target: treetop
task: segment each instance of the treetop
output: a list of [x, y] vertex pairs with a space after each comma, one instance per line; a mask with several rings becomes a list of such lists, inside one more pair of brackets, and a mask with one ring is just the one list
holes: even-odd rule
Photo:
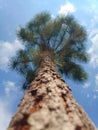
[[69, 77], [71, 77], [75, 80], [79, 81], [83, 81], [87, 79], [87, 74], [84, 70], [80, 63], [89, 61], [88, 60], [88, 55], [86, 51], [86, 44], [87, 34], [85, 28], [78, 23], [72, 15], [68, 15], [66, 16], [64, 15], [53, 18], [52, 17], [48, 12], [43, 12], [33, 17], [33, 19], [29, 22], [27, 23], [25, 27], [21, 27], [19, 31], [18, 32], [18, 38], [22, 40], [25, 47], [25, 49], [23, 50], [18, 51], [16, 57], [13, 58], [12, 63], [12, 68], [13, 68], [19, 72], [25, 77], [24, 88], [26, 88], [34, 78], [38, 71], [38, 67], [40, 66], [41, 56], [40, 54], [46, 51], [48, 51], [50, 54], [52, 58], [51, 59], [58, 71], [64, 74]]

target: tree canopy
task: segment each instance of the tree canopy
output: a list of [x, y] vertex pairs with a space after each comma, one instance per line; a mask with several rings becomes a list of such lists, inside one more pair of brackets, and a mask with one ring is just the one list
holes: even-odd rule
[[77, 81], [83, 81], [87, 79], [87, 74], [81, 65], [82, 62], [87, 62], [88, 60], [88, 55], [86, 52], [86, 44], [87, 34], [85, 28], [78, 23], [72, 15], [62, 16], [58, 16], [54, 18], [52, 18], [50, 14], [47, 12], [43, 12], [33, 17], [33, 19], [29, 22], [27, 23], [25, 27], [21, 27], [19, 31], [18, 32], [18, 36], [20, 40], [22, 40], [23, 43], [25, 47], [25, 49], [21, 50], [18, 51], [16, 56], [12, 59], [11, 64], [12, 68], [14, 69], [24, 76], [24, 80], [23, 87], [24, 89], [28, 88], [30, 83], [35, 77], [38, 72], [38, 67], [39, 69], [41, 59], [41, 55], [39, 55], [45, 51], [49, 51], [50, 54], [52, 58], [51, 59], [58, 71], [67, 76], [72, 78]]

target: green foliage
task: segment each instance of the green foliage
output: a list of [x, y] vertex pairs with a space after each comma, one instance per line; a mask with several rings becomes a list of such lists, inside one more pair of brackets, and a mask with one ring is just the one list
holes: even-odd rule
[[53, 52], [49, 55], [52, 55], [54, 64], [56, 65], [59, 71], [67, 76], [72, 78], [75, 80], [79, 81], [83, 81], [87, 79], [87, 74], [81, 66], [80, 63], [83, 62], [87, 62], [88, 60], [88, 55], [86, 52], [86, 36], [87, 38], [86, 30], [80, 24], [75, 21], [74, 17], [70, 15], [66, 16], [57, 16], [56, 18], [52, 18], [50, 14], [46, 12], [44, 12], [35, 16], [25, 27], [21, 27], [21, 28], [18, 32], [18, 36], [23, 42], [25, 46], [25, 49], [18, 52], [16, 57], [12, 59], [12, 68], [16, 69], [19, 72], [25, 77], [25, 81], [23, 85], [23, 88], [27, 88], [32, 80], [33, 80], [36, 74], [37, 74], [41, 59], [40, 53], [41, 53], [45, 51]]

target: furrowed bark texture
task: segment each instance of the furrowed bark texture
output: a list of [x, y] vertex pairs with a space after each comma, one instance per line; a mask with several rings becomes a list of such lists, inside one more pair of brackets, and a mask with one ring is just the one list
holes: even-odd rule
[[8, 129], [6, 130], [94, 130], [96, 129], [94, 125], [84, 111], [81, 106], [79, 106], [77, 102], [75, 100], [72, 95], [71, 90], [69, 87], [59, 75], [56, 71], [48, 56], [46, 57], [41, 66], [37, 77], [35, 79], [31, 84], [29, 89], [26, 92], [24, 96], [19, 105], [18, 111], [16, 113], [12, 119], [12, 121], [11, 121]]

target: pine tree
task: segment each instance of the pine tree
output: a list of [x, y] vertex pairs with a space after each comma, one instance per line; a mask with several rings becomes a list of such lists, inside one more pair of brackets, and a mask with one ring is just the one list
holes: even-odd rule
[[58, 72], [72, 78], [77, 81], [84, 82], [87, 78], [87, 74], [84, 70], [80, 63], [88, 61], [88, 55], [86, 52], [86, 40], [87, 36], [86, 31], [83, 27], [76, 22], [73, 16], [57, 16], [56, 18], [52, 18], [50, 14], [46, 12], [44, 12], [35, 16], [25, 27], [21, 27], [18, 33], [18, 37], [22, 40], [25, 47], [25, 49], [17, 52], [17, 56], [13, 58], [11, 66], [17, 71], [24, 76], [25, 80], [23, 84], [23, 89], [27, 89], [25, 93], [23, 98], [19, 104], [19, 107], [10, 124], [8, 130], [56, 130], [54, 129], [61, 130], [95, 130], [95, 127], [82, 108], [77, 103], [72, 95], [70, 87], [67, 84], [61, 77]]

